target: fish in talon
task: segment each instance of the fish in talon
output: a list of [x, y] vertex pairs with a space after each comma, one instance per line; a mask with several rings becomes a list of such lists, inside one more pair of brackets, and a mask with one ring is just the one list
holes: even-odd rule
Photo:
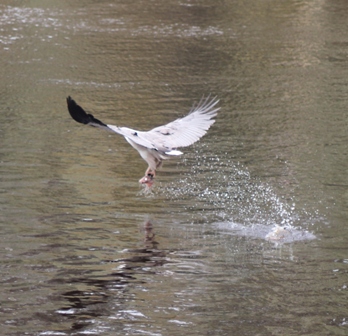
[[154, 182], [154, 176], [150, 174], [146, 175], [148, 176], [145, 176], [139, 180], [139, 184], [140, 182], [141, 184], [146, 186], [149, 189], [153, 186]]

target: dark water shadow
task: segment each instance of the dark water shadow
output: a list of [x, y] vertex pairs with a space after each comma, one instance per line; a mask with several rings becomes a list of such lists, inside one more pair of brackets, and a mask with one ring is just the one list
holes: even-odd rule
[[[71, 335], [86, 329], [96, 331], [98, 327], [95, 322], [101, 323], [99, 327], [104, 328], [108, 323], [103, 324], [103, 319], [109, 319], [111, 315], [122, 321], [132, 319], [132, 315], [138, 313], [129, 310], [129, 302], [138, 301], [133, 289], [145, 286], [149, 279], [158, 274], [158, 268], [173, 261], [167, 258], [168, 251], [159, 247], [152, 221], [147, 219], [142, 228], [143, 240], [143, 247], [126, 249], [121, 252], [128, 256], [123, 258], [100, 260], [96, 263], [85, 260], [78, 261], [73, 268], [61, 269], [55, 277], [47, 282], [44, 286], [60, 288], [68, 288], [50, 296], [50, 300], [59, 308], [45, 313], [36, 313], [35, 318], [48, 324], [54, 328], [54, 332], [59, 332], [67, 335]], [[55, 246], [47, 246], [48, 249]], [[105, 272], [106, 268], [110, 272]], [[122, 331], [123, 327], [119, 326]]]

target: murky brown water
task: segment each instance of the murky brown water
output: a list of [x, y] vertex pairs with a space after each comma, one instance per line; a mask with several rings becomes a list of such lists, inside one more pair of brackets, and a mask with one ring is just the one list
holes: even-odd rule
[[[348, 6], [346, 1], [156, 1], [2, 1], [0, 7], [0, 142], [0, 254], [0, 322], [3, 335], [343, 335], [348, 334], [348, 228], [347, 92], [348, 88]], [[147, 167], [138, 154], [120, 137], [77, 124], [68, 115], [65, 99], [68, 94], [103, 121], [145, 130], [184, 115], [201, 96], [210, 93], [219, 97], [221, 109], [217, 121], [202, 142], [184, 150], [185, 156], [164, 165], [152, 194], [145, 196], [137, 182]]]

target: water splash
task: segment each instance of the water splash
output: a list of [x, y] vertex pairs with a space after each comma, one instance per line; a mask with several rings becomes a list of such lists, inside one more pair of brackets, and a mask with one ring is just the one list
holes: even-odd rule
[[[293, 195], [279, 196], [271, 185], [257, 177], [253, 177], [245, 166], [227, 159], [223, 159], [213, 155], [204, 157], [197, 155], [198, 160], [194, 162], [188, 157], [184, 163], [188, 169], [182, 178], [171, 183], [164, 188], [156, 190], [156, 194], [162, 194], [174, 201], [182, 203], [186, 211], [197, 212], [203, 217], [211, 222], [229, 223], [234, 230], [236, 224], [241, 231], [241, 226], [245, 227], [247, 234], [253, 236], [258, 231], [263, 239], [273, 240], [289, 237], [289, 231], [292, 237], [298, 238], [304, 236], [296, 231], [301, 230], [307, 230], [309, 225], [314, 222], [314, 216], [305, 209], [296, 207], [296, 201]], [[307, 237], [313, 239], [313, 235]]]

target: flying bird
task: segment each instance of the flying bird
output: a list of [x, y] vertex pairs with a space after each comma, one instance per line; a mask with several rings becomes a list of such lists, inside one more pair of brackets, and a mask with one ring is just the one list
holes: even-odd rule
[[106, 124], [97, 119], [91, 114], [86, 113], [84, 109], [80, 106], [68, 95], [67, 100], [68, 110], [72, 118], [76, 121], [80, 123], [104, 129], [121, 135], [126, 139], [129, 144], [137, 150], [142, 158], [147, 162], [148, 166], [144, 177], [139, 180], [140, 183], [145, 185], [150, 188], [153, 184], [157, 169], [161, 168], [163, 160], [184, 154], [177, 148], [190, 146], [201, 138], [215, 121], [214, 118], [220, 108], [215, 106], [220, 102], [216, 97], [211, 99], [203, 97], [197, 105], [193, 107], [187, 116], [178, 119], [165, 125], [157, 127], [148, 131], [140, 131], [124, 127], [119, 127], [114, 125]]

